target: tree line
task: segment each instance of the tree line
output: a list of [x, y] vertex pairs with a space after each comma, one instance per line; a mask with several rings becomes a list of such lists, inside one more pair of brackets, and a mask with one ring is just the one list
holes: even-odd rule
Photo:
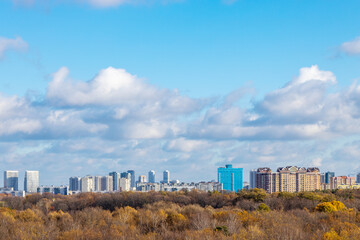
[[267, 194], [260, 188], [236, 193], [230, 192], [203, 192], [197, 191], [171, 192], [149, 192], [145, 193], [135, 192], [97, 193], [84, 193], [68, 196], [48, 194], [32, 194], [24, 198], [4, 196], [1, 198], [0, 219], [0, 235], [2, 239], [130, 239], [238, 239], [359, 239], [360, 233], [360, 190], [341, 190], [294, 193], [281, 193]]

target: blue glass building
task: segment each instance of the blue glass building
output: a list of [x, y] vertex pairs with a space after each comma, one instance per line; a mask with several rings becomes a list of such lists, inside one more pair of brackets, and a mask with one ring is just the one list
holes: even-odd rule
[[329, 172], [329, 171], [325, 173], [325, 182], [326, 184], [330, 184], [331, 181], [331, 177], [335, 177], [335, 172]]
[[223, 190], [234, 191], [236, 192], [243, 189], [243, 168], [233, 168], [231, 164], [229, 164], [225, 166], [227, 167], [219, 167], [218, 170], [218, 182], [222, 183], [223, 185]]

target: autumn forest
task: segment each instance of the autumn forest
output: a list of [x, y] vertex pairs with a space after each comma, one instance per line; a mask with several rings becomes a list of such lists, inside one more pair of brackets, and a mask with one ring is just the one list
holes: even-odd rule
[[30, 195], [25, 198], [2, 196], [0, 212], [0, 239], [7, 239], [115, 239], [185, 239], [325, 239], [359, 239], [360, 233], [360, 190], [342, 190], [323, 192], [286, 193], [266, 194], [263, 190], [255, 189], [238, 193], [200, 192], [196, 191], [171, 193], [167, 192], [150, 192], [146, 193], [132, 192], [100, 194], [90, 193], [85, 193], [69, 196], [46, 194], [41, 195], [37, 194]]

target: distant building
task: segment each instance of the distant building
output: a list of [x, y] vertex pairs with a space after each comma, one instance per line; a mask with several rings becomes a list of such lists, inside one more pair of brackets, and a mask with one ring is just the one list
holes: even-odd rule
[[12, 171], [6, 170], [8, 171], [4, 171], [4, 187], [7, 188], [13, 188], [14, 191], [18, 191], [18, 180], [19, 172], [17, 171]]
[[308, 168], [292, 166], [278, 168], [276, 173], [275, 171], [274, 174], [270, 168], [258, 168], [256, 175], [257, 188], [263, 188], [267, 193], [280, 192], [293, 192], [312, 191], [321, 189], [320, 176], [320, 170], [317, 168]]
[[142, 183], [138, 182], [137, 185], [136, 190], [141, 192], [156, 191], [160, 191], [161, 187], [160, 189], [160, 184], [158, 183], [145, 183], [147, 182]]
[[170, 171], [166, 170], [163, 172], [163, 179], [162, 183], [170, 183]]
[[321, 185], [322, 184], [326, 184], [325, 181], [325, 173], [321, 173], [320, 178]]
[[334, 177], [335, 177], [335, 172], [329, 172], [329, 171], [325, 173], [325, 182], [326, 184], [330, 184], [331, 182], [331, 178]]
[[135, 175], [135, 171], [133, 170], [128, 170], [127, 172], [131, 174], [131, 178], [130, 185], [131, 188], [135, 188], [136, 186]]
[[39, 171], [25, 171], [24, 186], [24, 188], [25, 192], [30, 193], [36, 193], [39, 186]]
[[81, 188], [80, 189], [81, 192], [94, 192], [95, 190], [95, 180], [93, 176], [84, 176], [86, 177], [82, 177], [80, 183]]
[[359, 172], [356, 176], [356, 183], [360, 183], [360, 174]]
[[139, 178], [138, 182], [142, 183], [147, 182], [147, 180], [146, 175], [140, 175]]
[[218, 170], [218, 182], [222, 183], [223, 185], [223, 190], [233, 191], [237, 192], [238, 190], [242, 190], [243, 186], [243, 169], [241, 168], [233, 168], [231, 164], [228, 164], [224, 167], [219, 167]]
[[113, 191], [119, 191], [120, 189], [119, 184], [120, 174], [117, 172], [111, 172], [110, 171], [109, 176], [112, 176], [113, 182]]
[[105, 176], [101, 177], [101, 186], [100, 190], [103, 191], [108, 192], [112, 192], [113, 190], [113, 180], [112, 176]]
[[195, 184], [195, 189], [202, 191], [208, 192], [209, 191], [217, 191], [219, 192], [223, 190], [222, 188], [222, 184], [217, 182], [200, 182]]
[[131, 179], [131, 173], [127, 172], [123, 172], [120, 174], [120, 178], [124, 178]]
[[37, 188], [37, 192], [42, 194], [43, 193], [48, 193], [64, 195], [69, 195], [69, 187], [67, 186], [58, 186], [60, 187], [52, 186], [41, 186]]
[[252, 169], [250, 172], [250, 183], [249, 188], [251, 189], [256, 188], [256, 175], [257, 171], [256, 169]]
[[73, 177], [70, 177], [69, 180], [69, 190], [72, 191], [80, 191], [80, 182], [81, 178], [80, 177], [76, 177], [77, 176]]
[[102, 176], [95, 176], [94, 179], [94, 191], [95, 191], [99, 192], [102, 191], [101, 186], [102, 180]]
[[339, 185], [355, 185], [355, 177], [341, 176], [337, 176], [339, 177], [331, 177], [330, 182], [331, 189], [337, 189]]
[[131, 180], [127, 178], [120, 178], [119, 181], [120, 191], [130, 191], [132, 189], [131, 186]]
[[147, 182], [151, 183], [155, 183], [155, 172], [156, 171], [153, 170], [149, 171], [148, 175], [148, 179], [149, 181]]

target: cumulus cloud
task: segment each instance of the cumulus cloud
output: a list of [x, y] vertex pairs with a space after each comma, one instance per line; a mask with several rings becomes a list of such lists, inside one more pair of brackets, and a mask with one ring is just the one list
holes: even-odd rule
[[0, 37], [0, 58], [2, 58], [4, 56], [5, 52], [10, 50], [21, 51], [27, 50], [28, 46], [28, 45], [21, 37], [17, 37], [13, 39], [9, 38]]
[[356, 55], [360, 54], [360, 37], [357, 37], [357, 38], [351, 41], [343, 43], [340, 48], [342, 51], [349, 55]]

